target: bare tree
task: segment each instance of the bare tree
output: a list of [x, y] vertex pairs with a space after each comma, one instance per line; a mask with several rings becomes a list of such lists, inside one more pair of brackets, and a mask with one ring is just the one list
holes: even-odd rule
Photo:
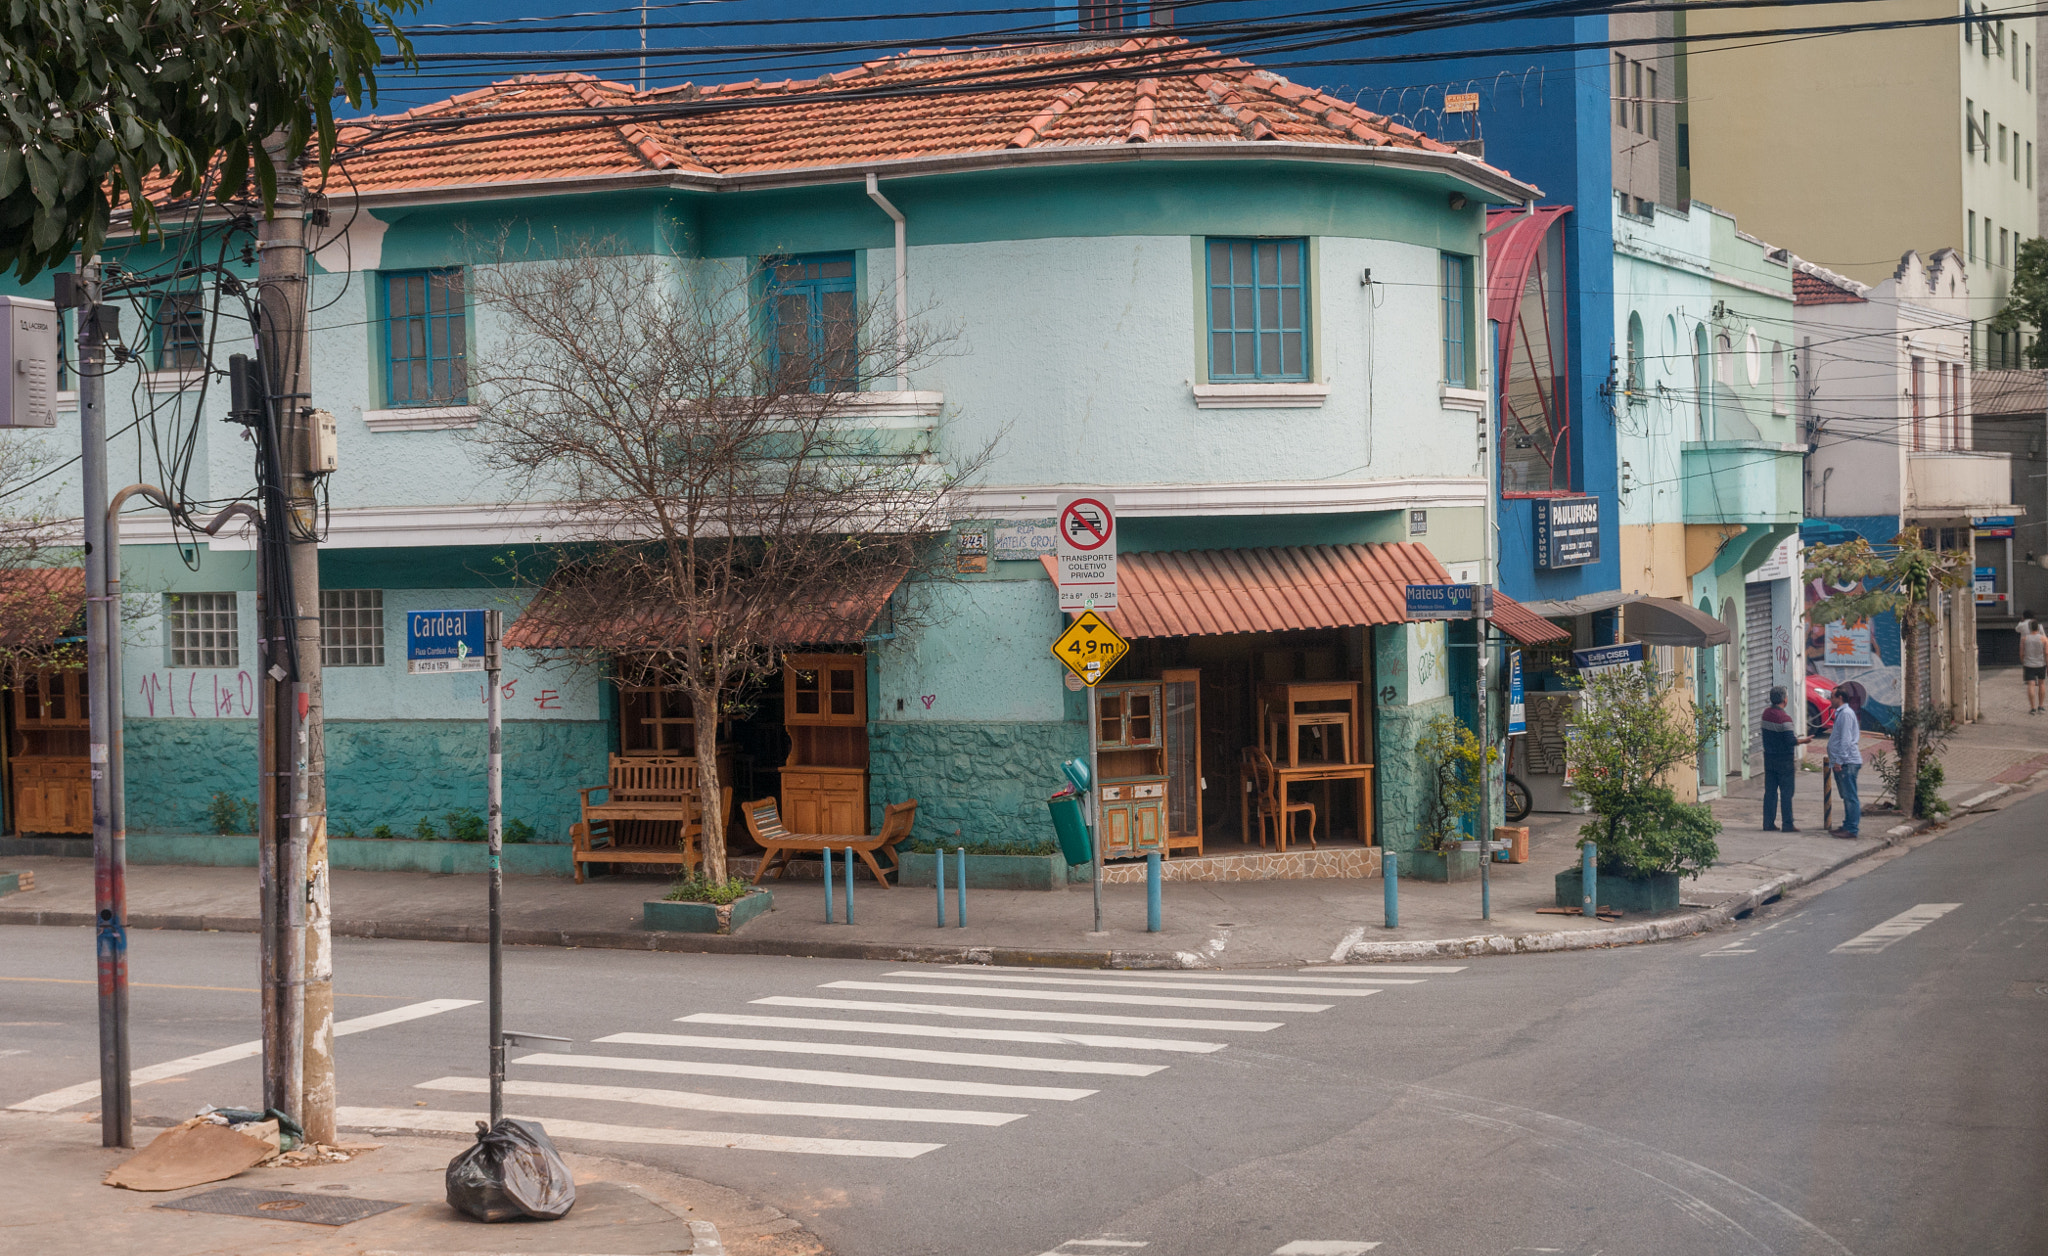
[[501, 261], [475, 269], [476, 304], [497, 317], [469, 371], [481, 418], [473, 434], [491, 465], [512, 475], [531, 501], [552, 503], [568, 536], [545, 591], [527, 611], [526, 641], [580, 661], [611, 664], [621, 685], [674, 683], [693, 706], [705, 876], [722, 882], [728, 875], [716, 745], [720, 719], [792, 646], [859, 638], [902, 581], [940, 576], [953, 491], [985, 463], [990, 449], [948, 460], [938, 453], [936, 425], [902, 429], [862, 417], [862, 382], [908, 375], [948, 350], [950, 336], [897, 322], [892, 309], [858, 299], [850, 283], [794, 286], [808, 263], [794, 259], [757, 268], [628, 252], [610, 240], [576, 244], [547, 261]]

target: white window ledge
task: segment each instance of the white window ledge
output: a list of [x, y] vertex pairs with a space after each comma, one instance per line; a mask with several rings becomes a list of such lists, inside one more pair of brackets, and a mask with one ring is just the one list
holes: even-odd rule
[[202, 370], [167, 370], [163, 371], [144, 372], [146, 390], [153, 393], [169, 393], [180, 392], [199, 386], [206, 375]]
[[1453, 387], [1447, 384], [1440, 384], [1440, 401], [1442, 409], [1465, 411], [1483, 414], [1486, 408], [1487, 396], [1484, 390]]
[[1270, 382], [1256, 381], [1240, 383], [1191, 384], [1192, 391], [1197, 407], [1203, 409], [1270, 408], [1320, 408], [1326, 403], [1330, 390], [1327, 384]]
[[478, 420], [478, 409], [473, 406], [453, 406], [374, 410], [362, 411], [364, 422], [372, 432], [389, 432], [462, 429], [474, 428]]
[[78, 409], [79, 402], [78, 391], [74, 390], [62, 390], [56, 393], [54, 408], [59, 411], [74, 411]]
[[928, 391], [877, 391], [842, 392], [831, 397], [830, 414], [835, 418], [880, 419], [938, 417], [943, 411], [944, 393]]

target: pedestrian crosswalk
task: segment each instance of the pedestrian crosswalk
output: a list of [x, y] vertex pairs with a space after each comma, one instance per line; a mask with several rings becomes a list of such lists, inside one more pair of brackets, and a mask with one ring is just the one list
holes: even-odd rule
[[[1095, 1238], [1068, 1240], [1038, 1256], [1138, 1256], [1139, 1250], [1150, 1246], [1149, 1241], [1122, 1236], [1107, 1236]], [[1270, 1256], [1364, 1256], [1381, 1245], [1376, 1241], [1334, 1240], [1292, 1240], [1275, 1249]]]
[[[511, 1059], [505, 1089], [508, 1113], [542, 1121], [556, 1138], [785, 1154], [912, 1160], [1051, 1109], [1191, 1066], [1304, 1018], [1360, 1010], [1371, 995], [1395, 994], [1462, 971], [1462, 966], [1344, 966], [1282, 971], [1137, 971], [959, 966], [895, 970], [815, 982], [802, 993], [763, 992], [740, 1008], [684, 1007], [564, 1051], [538, 1051]], [[427, 1106], [342, 1109], [340, 1119], [349, 1129], [469, 1132], [485, 1114], [473, 1100], [490, 1092], [487, 1078], [439, 1075], [415, 1083]], [[1140, 1238], [1105, 1237], [1062, 1244], [1063, 1255], [1142, 1248]], [[1304, 1239], [1284, 1252], [1364, 1252], [1370, 1245]]]

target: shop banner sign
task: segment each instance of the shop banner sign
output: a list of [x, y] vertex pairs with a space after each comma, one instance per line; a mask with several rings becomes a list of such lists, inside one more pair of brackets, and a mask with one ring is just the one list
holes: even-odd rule
[[2015, 516], [1986, 516], [1974, 521], [1974, 537], [1981, 539], [2012, 538], [2017, 521]]
[[1836, 620], [1826, 625], [1823, 632], [1825, 644], [1822, 662], [1827, 666], [1841, 668], [1868, 668], [1876, 666], [1872, 640], [1872, 631], [1867, 621], [1860, 621], [1852, 626]]
[[1992, 566], [1975, 566], [1974, 571], [1974, 590], [1975, 602], [1980, 605], [1994, 604], [1999, 600], [1996, 590], [1996, 568]]
[[1521, 735], [1526, 733], [1526, 713], [1521, 651], [1511, 651], [1508, 656], [1507, 681], [1507, 735]]
[[1600, 560], [1600, 499], [1596, 497], [1539, 498], [1533, 502], [1536, 535], [1535, 557], [1538, 568], [1553, 569], [1592, 564]]
[[407, 613], [407, 669], [410, 674], [436, 674], [485, 670], [487, 644], [486, 611], [479, 609], [412, 611]]
[[1645, 660], [1645, 647], [1640, 641], [1572, 651], [1573, 666], [1583, 676], [1632, 665], [1641, 665]]
[[1410, 621], [1461, 620], [1491, 615], [1491, 586], [1466, 584], [1409, 584], [1405, 587], [1406, 619]]

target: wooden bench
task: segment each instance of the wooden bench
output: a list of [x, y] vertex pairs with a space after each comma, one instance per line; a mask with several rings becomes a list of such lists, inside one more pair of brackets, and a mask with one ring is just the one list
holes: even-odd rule
[[[702, 825], [697, 800], [697, 760], [672, 757], [632, 757], [615, 755], [610, 758], [607, 784], [581, 789], [581, 821], [572, 827], [572, 858], [576, 883], [583, 883], [587, 863], [639, 863], [679, 865], [688, 870], [701, 861], [700, 842]], [[729, 788], [720, 790], [725, 818], [729, 821], [733, 795]], [[602, 802], [592, 802], [593, 794], [605, 794]]]
[[[895, 847], [910, 835], [914, 823], [917, 800], [887, 805], [880, 831], [874, 835], [794, 834], [785, 829], [780, 818], [778, 801], [773, 797], [741, 805], [749, 832], [765, 853], [753, 882], [757, 884], [772, 867], [782, 879], [794, 854], [821, 854], [827, 849], [853, 848], [883, 885], [890, 885], [886, 873], [900, 870]], [[878, 852], [889, 860], [887, 870], [875, 859]]]

